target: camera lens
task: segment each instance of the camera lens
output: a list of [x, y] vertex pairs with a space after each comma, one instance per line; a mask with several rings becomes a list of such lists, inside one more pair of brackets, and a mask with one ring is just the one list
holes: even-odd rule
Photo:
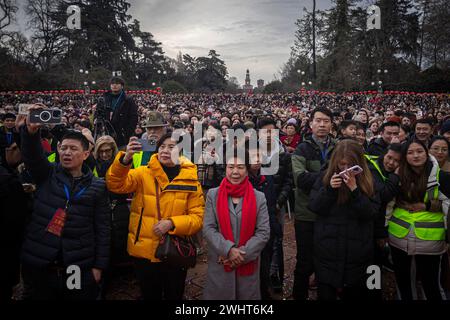
[[54, 118], [60, 118], [61, 116], [61, 110], [53, 110], [53, 111], [52, 113]]
[[51, 118], [51, 113], [48, 111], [42, 111], [40, 114], [40, 120], [43, 122], [48, 122]]

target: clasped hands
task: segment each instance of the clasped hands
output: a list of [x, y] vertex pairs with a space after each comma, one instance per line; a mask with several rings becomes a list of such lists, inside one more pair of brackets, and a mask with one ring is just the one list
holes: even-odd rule
[[164, 235], [174, 227], [172, 220], [159, 220], [153, 227], [153, 232], [160, 237], [161, 237]]
[[238, 267], [243, 264], [244, 264], [244, 257], [246, 253], [242, 249], [234, 247], [230, 249], [227, 259], [222, 256], [219, 257], [218, 262], [220, 264], [226, 265], [234, 269]]

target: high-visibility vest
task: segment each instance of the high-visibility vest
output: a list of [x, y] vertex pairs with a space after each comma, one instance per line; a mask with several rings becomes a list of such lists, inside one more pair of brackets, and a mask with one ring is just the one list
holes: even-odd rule
[[386, 181], [387, 179], [383, 173], [376, 160], [379, 158], [378, 156], [364, 155], [367, 160], [373, 165], [380, 175], [382, 177], [383, 181]]
[[99, 177], [96, 166], [95, 166], [93, 170], [93, 175], [98, 178]]
[[143, 155], [143, 151], [136, 153], [133, 155], [133, 167], [135, 168], [139, 168], [141, 166]]
[[[400, 208], [395, 208], [391, 218], [388, 223], [388, 232], [392, 235], [398, 238], [405, 238], [412, 227], [417, 238], [421, 240], [436, 241], [440, 241], [445, 240], [445, 216], [443, 212], [437, 212], [421, 211], [412, 213]], [[425, 204], [430, 199], [438, 200], [439, 194], [439, 188], [437, 186], [432, 189], [427, 191], [424, 197]], [[436, 180], [439, 181], [439, 168], [436, 174]]]
[[47, 158], [50, 163], [55, 163], [56, 161], [56, 153], [54, 152], [55, 153], [51, 153]]

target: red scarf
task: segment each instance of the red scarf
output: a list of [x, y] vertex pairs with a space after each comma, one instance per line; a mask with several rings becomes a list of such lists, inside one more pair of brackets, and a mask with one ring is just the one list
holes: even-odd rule
[[[238, 247], [245, 245], [250, 238], [254, 235], [256, 224], [256, 199], [253, 187], [249, 181], [247, 176], [245, 180], [238, 185], [234, 185], [229, 182], [227, 178], [224, 178], [221, 183], [219, 188], [217, 202], [217, 211], [220, 230], [225, 239], [235, 243], [233, 232], [231, 227], [230, 214], [228, 204], [228, 197], [243, 197], [242, 213], [241, 217], [241, 227]], [[257, 259], [237, 267], [237, 274], [240, 276], [246, 276], [251, 275], [255, 272], [257, 264]], [[229, 266], [225, 264], [224, 268], [226, 272], [231, 272], [233, 269]]]

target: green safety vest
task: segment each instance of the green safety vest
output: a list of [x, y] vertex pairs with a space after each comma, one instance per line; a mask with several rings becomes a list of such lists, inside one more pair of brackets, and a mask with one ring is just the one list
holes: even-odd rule
[[[445, 216], [443, 212], [435, 212], [423, 211], [412, 213], [400, 208], [395, 208], [391, 218], [388, 223], [388, 232], [392, 235], [398, 238], [405, 238], [412, 227], [417, 238], [421, 240], [436, 241], [440, 241], [445, 240]], [[438, 199], [439, 195], [439, 189], [437, 185], [434, 189], [430, 190], [425, 194], [424, 199], [425, 204], [431, 198]], [[437, 180], [439, 183], [439, 168], [437, 171]]]
[[93, 175], [98, 178], [99, 177], [96, 166], [95, 166], [93, 170]]
[[140, 152], [133, 155], [133, 167], [135, 168], [139, 168], [141, 165], [142, 160], [143, 156], [143, 151]]
[[51, 153], [47, 158], [50, 163], [55, 163], [56, 161], [56, 153]]
[[377, 156], [365, 155], [363, 156], [373, 165], [380, 175], [382, 177], [383, 181], [386, 181], [387, 179], [382, 172], [382, 171], [378, 164], [376, 160], [380, 157]]

